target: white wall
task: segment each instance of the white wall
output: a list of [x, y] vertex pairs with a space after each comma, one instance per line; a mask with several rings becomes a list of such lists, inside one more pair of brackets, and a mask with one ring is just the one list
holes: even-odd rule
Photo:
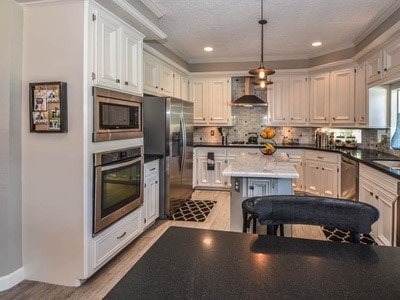
[[22, 260], [21, 219], [21, 124], [21, 111], [22, 31], [22, 8], [13, 0], [0, 0], [0, 104], [0, 291], [10, 287], [23, 279]]
[[[85, 162], [86, 158], [85, 105], [87, 98], [84, 86], [86, 65], [85, 52], [85, 4], [81, 1], [60, 1], [25, 5], [24, 10], [23, 86], [22, 129], [22, 179], [23, 231], [23, 262], [26, 279], [65, 285], [79, 285], [78, 278], [84, 278], [84, 255], [85, 189], [84, 185], [86, 173]], [[28, 83], [45, 81], [67, 81], [68, 107], [68, 133], [29, 133], [29, 99]]]

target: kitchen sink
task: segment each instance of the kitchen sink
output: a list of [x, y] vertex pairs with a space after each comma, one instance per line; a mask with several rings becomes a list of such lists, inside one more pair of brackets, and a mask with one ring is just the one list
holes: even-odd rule
[[400, 160], [372, 160], [372, 162], [376, 163], [389, 168], [396, 169], [400, 170]]

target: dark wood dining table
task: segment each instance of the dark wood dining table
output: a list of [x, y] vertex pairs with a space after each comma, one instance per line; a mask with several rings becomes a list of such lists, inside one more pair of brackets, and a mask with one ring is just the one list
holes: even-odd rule
[[328, 298], [363, 299], [400, 299], [400, 248], [359, 244], [354, 244], [242, 233], [174, 227], [170, 227], [118, 283], [104, 299], [254, 299], [313, 298], [324, 299]]

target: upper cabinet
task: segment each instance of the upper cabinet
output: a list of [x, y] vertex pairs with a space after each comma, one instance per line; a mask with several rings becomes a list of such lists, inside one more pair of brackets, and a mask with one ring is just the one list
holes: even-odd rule
[[355, 69], [355, 124], [362, 126], [368, 124], [368, 109], [366, 93], [366, 78], [365, 61], [360, 63], [356, 64]]
[[309, 81], [306, 74], [301, 75], [297, 75], [291, 76], [290, 81], [290, 87], [289, 108], [290, 118], [289, 120], [290, 124], [295, 125], [307, 124], [309, 121]]
[[267, 87], [268, 98], [271, 123], [275, 125], [284, 125], [288, 124], [289, 118], [288, 114], [289, 110], [290, 81], [290, 76], [271, 76], [270, 78], [273, 82], [273, 84]]
[[206, 77], [196, 78], [190, 78], [190, 99], [194, 104], [194, 125], [229, 125], [231, 121], [231, 109], [229, 104], [231, 97], [231, 77], [204, 78]]
[[99, 8], [93, 11], [92, 20], [94, 23], [93, 29], [94, 45], [94, 61], [92, 74], [93, 84], [100, 86], [129, 92], [134, 94], [143, 95], [143, 60], [142, 56], [143, 50], [143, 35], [118, 19], [106, 11]]
[[355, 116], [354, 112], [355, 108], [354, 102], [355, 98], [355, 75], [354, 68], [349, 68], [336, 71], [330, 72], [330, 97], [329, 101], [330, 105], [330, 119], [331, 124], [354, 124], [355, 120]]
[[368, 56], [366, 60], [366, 76], [367, 84], [373, 83], [378, 81], [382, 79], [386, 80], [390, 80], [395, 79], [396, 75], [398, 75], [400, 71], [400, 37], [397, 37], [382, 48]]
[[188, 100], [188, 92], [187, 88], [188, 84], [187, 76], [184, 75], [176, 70], [171, 66], [165, 62], [149, 53], [144, 52], [143, 56], [144, 66], [144, 92], [156, 96], [161, 96], [174, 97], [179, 98], [184, 100]]

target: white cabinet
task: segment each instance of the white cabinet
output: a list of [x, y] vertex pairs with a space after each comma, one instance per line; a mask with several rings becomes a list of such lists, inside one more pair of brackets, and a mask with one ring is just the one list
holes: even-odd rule
[[339, 185], [340, 167], [339, 169], [340, 155], [337, 154], [319, 151], [305, 151], [305, 166], [304, 170], [305, 176], [304, 178], [305, 192], [321, 196], [325, 196], [329, 197], [338, 198], [340, 193]]
[[295, 125], [303, 125], [308, 123], [309, 117], [309, 81], [307, 75], [297, 75], [295, 76], [291, 76], [290, 81], [290, 86], [289, 109], [290, 117], [289, 123]]
[[310, 105], [310, 123], [317, 124], [328, 124], [329, 122], [329, 72], [319, 74], [315, 74], [310, 77], [310, 99], [309, 97]]
[[144, 212], [143, 221], [145, 229], [152, 225], [159, 216], [159, 160], [154, 160], [144, 164], [144, 196], [143, 200], [144, 204]]
[[360, 172], [359, 187], [359, 201], [371, 204], [379, 210], [380, 216], [377, 222], [373, 225], [371, 234], [379, 244], [384, 245], [391, 246], [395, 245], [395, 224], [395, 203], [398, 197], [398, 181], [394, 178], [381, 172], [360, 163], [359, 172]]
[[102, 265], [117, 253], [130, 242], [142, 232], [142, 208], [139, 208], [127, 216], [117, 223], [108, 228], [102, 232], [93, 239], [93, 268], [96, 269]]
[[180, 98], [184, 100], [190, 101], [189, 96], [189, 77], [182, 75], [181, 78], [181, 90], [180, 94], [181, 94]]
[[366, 77], [365, 62], [363, 62], [356, 64], [355, 71], [355, 125], [364, 125], [368, 124], [368, 102], [366, 90]]
[[273, 83], [270, 87], [269, 85], [267, 90], [268, 96], [269, 107], [271, 122], [274, 125], [284, 125], [288, 124], [289, 120], [288, 114], [289, 112], [289, 108], [290, 76], [270, 76]]
[[174, 92], [174, 73], [172, 69], [160, 60], [152, 55], [146, 52], [145, 51], [143, 56], [144, 62], [144, 91], [150, 94], [157, 96], [173, 96]]
[[331, 124], [354, 124], [355, 118], [355, 112], [354, 114], [355, 106], [355, 75], [354, 68], [349, 68], [336, 71], [330, 72], [330, 98], [329, 96]]
[[372, 83], [381, 79], [389, 78], [387, 80], [396, 79], [394, 78], [400, 71], [400, 38], [396, 37], [395, 39], [390, 42], [381, 49], [375, 52], [369, 56], [366, 60], [366, 74], [367, 84]]
[[[222, 171], [227, 167], [226, 150], [223, 148], [196, 148], [194, 152], [194, 161], [196, 165], [195, 173], [193, 177], [194, 182], [193, 183], [194, 187], [211, 188], [227, 188], [230, 186], [230, 182], [222, 175]], [[209, 168], [208, 153], [214, 153], [214, 162], [213, 166]]]
[[230, 77], [220, 77], [218, 78], [192, 78], [190, 81], [190, 99], [194, 104], [194, 125], [229, 125], [231, 118], [231, 110], [229, 104], [231, 96], [231, 82]]
[[143, 61], [142, 57], [143, 49], [143, 35], [137, 31], [125, 24], [109, 13], [101, 9], [98, 9], [93, 11], [92, 19], [95, 24], [93, 25], [95, 42], [94, 45], [94, 60], [92, 78], [95, 85], [121, 90], [140, 95], [143, 95]]

